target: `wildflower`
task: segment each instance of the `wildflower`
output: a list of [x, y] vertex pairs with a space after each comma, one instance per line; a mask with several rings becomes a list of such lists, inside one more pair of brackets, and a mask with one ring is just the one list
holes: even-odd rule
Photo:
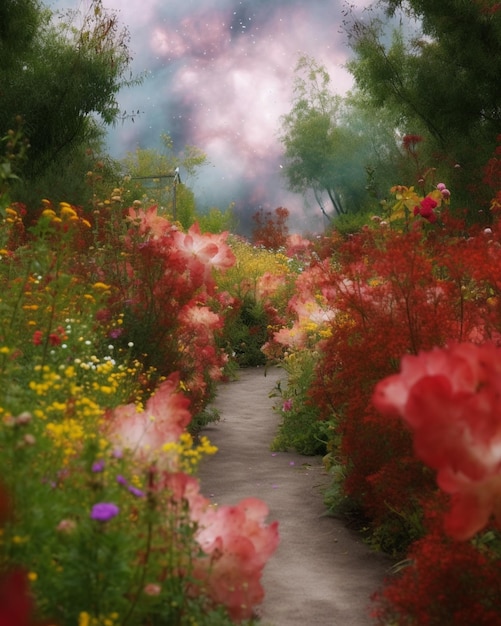
[[293, 407], [293, 403], [291, 399], [288, 399], [284, 401], [282, 408], [283, 411], [290, 411]]
[[133, 495], [139, 498], [145, 497], [145, 493], [140, 489], [134, 486], [129, 484], [125, 477], [119, 474], [116, 478], [117, 483], [123, 486]]
[[110, 520], [119, 514], [119, 507], [113, 503], [101, 502], [103, 503], [98, 503], [93, 506], [90, 515], [91, 519], [101, 522], [106, 522]]
[[61, 344], [61, 336], [56, 333], [51, 333], [49, 336], [49, 342], [51, 346], [57, 346]]
[[36, 330], [33, 335], [32, 338], [32, 343], [36, 346], [41, 345], [43, 339], [43, 335], [42, 331], [38, 330]]
[[29, 433], [24, 435], [23, 440], [24, 444], [25, 444], [30, 446], [35, 445], [36, 441], [35, 437], [31, 434]]
[[146, 595], [153, 596], [159, 595], [161, 592], [161, 586], [158, 584], [154, 583], [150, 583], [145, 586], [143, 590]]
[[130, 484], [127, 488], [130, 493], [135, 496], [139, 498], [141, 498], [145, 497], [145, 493], [141, 490], [131, 485]]
[[104, 470], [105, 466], [105, 464], [103, 460], [99, 460], [99, 461], [94, 462], [91, 468], [92, 472], [97, 473], [101, 472]]
[[414, 207], [414, 215], [420, 215], [425, 219], [427, 219], [430, 223], [434, 223], [437, 219], [436, 215], [433, 210], [437, 207], [437, 203], [432, 197], [427, 196], [421, 200], [419, 205]]
[[75, 210], [69, 204], [65, 202], [61, 202], [60, 205], [60, 214], [61, 218], [68, 219], [72, 219], [78, 216]]
[[78, 626], [90, 626], [90, 616], [88, 612], [80, 612], [79, 617]]
[[52, 220], [56, 218], [56, 213], [51, 209], [46, 209], [42, 211], [41, 216]]
[[29, 411], [24, 411], [17, 416], [16, 420], [16, 424], [19, 425], [25, 425], [29, 423], [32, 419], [32, 415]]
[[76, 523], [74, 520], [68, 519], [64, 519], [59, 522], [59, 523], [56, 528], [57, 531], [64, 534], [69, 534], [73, 532], [76, 528]]
[[110, 289], [110, 286], [102, 282], [97, 282], [93, 284], [93, 288], [97, 291], [106, 291]]
[[413, 155], [415, 153], [417, 148], [417, 144], [423, 141], [423, 137], [419, 135], [415, 134], [407, 134], [402, 137], [402, 144], [405, 150]]

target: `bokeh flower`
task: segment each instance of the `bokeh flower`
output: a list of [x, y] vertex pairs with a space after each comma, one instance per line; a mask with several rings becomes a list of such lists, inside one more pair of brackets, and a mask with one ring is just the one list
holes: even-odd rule
[[116, 504], [112, 503], [104, 502], [93, 505], [90, 515], [91, 519], [101, 522], [107, 522], [119, 514], [119, 508]]
[[501, 387], [501, 350], [493, 344], [480, 345], [461, 343], [442, 349], [406, 356], [402, 359], [401, 372], [378, 383], [373, 398], [374, 403], [381, 412], [401, 416], [413, 432], [415, 452], [418, 458], [437, 471], [437, 483], [442, 490], [451, 495], [451, 508], [446, 518], [446, 529], [452, 537], [463, 540], [469, 538], [486, 526], [492, 514], [501, 523]]

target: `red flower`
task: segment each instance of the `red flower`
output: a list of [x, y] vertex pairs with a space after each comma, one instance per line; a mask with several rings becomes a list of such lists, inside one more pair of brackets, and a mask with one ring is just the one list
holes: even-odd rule
[[51, 346], [56, 346], [60, 345], [62, 340], [60, 335], [56, 333], [51, 333], [49, 336], [49, 342]]
[[420, 205], [414, 208], [414, 215], [420, 215], [431, 223], [435, 222], [437, 218], [434, 210], [437, 206], [437, 202], [429, 196], [427, 196], [420, 201]]
[[38, 330], [37, 330], [33, 333], [32, 342], [35, 346], [41, 345], [43, 339], [43, 335], [42, 331]]
[[415, 452], [418, 458], [437, 471], [437, 484], [447, 493], [452, 495], [452, 507], [446, 519], [446, 527], [449, 534], [457, 539], [467, 539], [484, 527], [492, 514], [501, 522], [501, 395], [501, 350], [494, 345], [486, 344], [481, 346], [463, 343], [414, 356], [408, 355], [402, 359], [401, 373], [384, 379], [376, 387], [373, 400], [377, 408], [383, 412], [400, 415], [413, 430]]

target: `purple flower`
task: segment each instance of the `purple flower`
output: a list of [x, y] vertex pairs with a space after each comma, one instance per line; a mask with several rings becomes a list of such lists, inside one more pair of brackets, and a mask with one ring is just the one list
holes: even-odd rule
[[131, 485], [128, 486], [128, 491], [135, 496], [139, 498], [145, 497], [145, 495], [143, 491]]
[[92, 472], [98, 473], [103, 471], [105, 466], [105, 464], [103, 460], [98, 461], [94, 462], [91, 468]]
[[113, 503], [101, 502], [103, 503], [98, 503], [93, 506], [90, 515], [91, 519], [102, 522], [106, 522], [114, 517], [119, 514], [119, 507]]
[[121, 459], [123, 456], [123, 452], [121, 448], [115, 448], [112, 453], [113, 457], [117, 459]]
[[119, 473], [116, 477], [116, 479], [117, 483], [123, 486], [127, 486], [128, 484], [127, 480], [121, 475]]
[[109, 336], [110, 338], [115, 339], [119, 338], [123, 333], [123, 329], [121, 328], [114, 328], [109, 332]]

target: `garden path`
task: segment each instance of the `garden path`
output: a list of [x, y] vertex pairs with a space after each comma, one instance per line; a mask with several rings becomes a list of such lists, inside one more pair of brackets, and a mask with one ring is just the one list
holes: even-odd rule
[[213, 406], [220, 412], [220, 421], [205, 428], [204, 432], [219, 449], [218, 453], [204, 461], [199, 472], [202, 493], [218, 505], [235, 504], [243, 498], [253, 496], [264, 500], [270, 509], [269, 521], [278, 520], [281, 540], [278, 550], [265, 567], [262, 581], [265, 591], [265, 599], [258, 611], [263, 626], [367, 626], [374, 623], [368, 615], [371, 594], [379, 588], [391, 564], [384, 555], [372, 553], [356, 533], [346, 528], [342, 521], [326, 515], [322, 497], [322, 487], [328, 480], [319, 457], [303, 457], [295, 453], [271, 453], [270, 446], [281, 418], [272, 411], [273, 400], [268, 396], [284, 373], [279, 368], [253, 368], [239, 371], [237, 380], [220, 386]]

